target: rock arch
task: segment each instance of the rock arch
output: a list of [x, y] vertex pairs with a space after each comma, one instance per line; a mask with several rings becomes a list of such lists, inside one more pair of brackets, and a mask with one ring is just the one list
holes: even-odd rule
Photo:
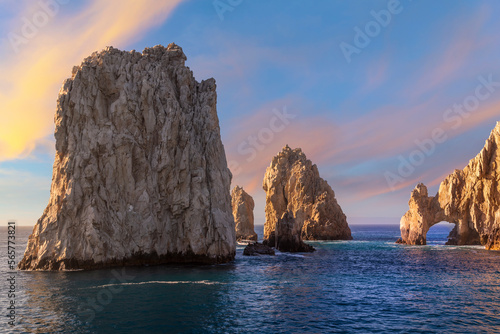
[[447, 244], [452, 245], [476, 245], [481, 244], [481, 240], [473, 222], [469, 221], [466, 217], [459, 217], [452, 215], [447, 215], [445, 210], [439, 201], [439, 196], [429, 197], [427, 187], [420, 182], [412, 192], [411, 198], [409, 203], [410, 209], [402, 218], [400, 225], [402, 243], [417, 245], [425, 245], [427, 233], [431, 227], [443, 221], [446, 221], [455, 225], [448, 238]]
[[448, 244], [466, 245], [475, 244], [485, 245], [487, 249], [500, 249], [500, 155], [497, 150], [500, 145], [500, 121], [495, 127], [481, 152], [462, 170], [456, 170], [441, 183], [437, 195], [429, 198], [427, 187], [419, 183], [412, 192], [409, 204], [409, 209], [400, 221], [401, 238], [398, 242], [414, 245], [426, 245], [426, 235], [430, 227], [442, 221], [446, 221], [455, 224], [455, 228], [451, 231]]

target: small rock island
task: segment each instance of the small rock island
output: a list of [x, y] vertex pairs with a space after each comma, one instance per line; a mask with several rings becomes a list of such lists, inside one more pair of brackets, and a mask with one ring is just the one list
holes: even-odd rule
[[344, 214], [335, 197], [335, 193], [325, 180], [320, 177], [317, 166], [312, 164], [300, 148], [292, 149], [287, 145], [275, 156], [267, 169], [263, 182], [263, 188], [266, 193], [266, 205], [265, 209], [266, 219], [264, 230], [264, 240], [271, 246], [277, 245], [278, 249], [284, 251], [312, 251], [311, 247], [302, 242], [302, 240], [352, 240], [351, 232]]
[[455, 225], [449, 236], [448, 244], [459, 245], [484, 245], [487, 250], [500, 250], [500, 121], [496, 125], [480, 153], [462, 170], [456, 170], [441, 183], [436, 196], [429, 197], [427, 187], [419, 183], [412, 192], [409, 204], [409, 209], [400, 221], [401, 239], [397, 242], [412, 245], [426, 245], [426, 235], [430, 227], [442, 221], [446, 221]]
[[231, 193], [232, 207], [234, 219], [235, 220], [236, 236], [237, 241], [242, 241], [246, 240], [257, 241], [258, 237], [254, 230], [254, 215], [253, 211], [255, 206], [253, 198], [240, 186], [236, 186]]
[[215, 79], [196, 82], [191, 70], [185, 66], [186, 57], [179, 45], [171, 44], [166, 48], [159, 45], [141, 52], [126, 52], [110, 47], [85, 59], [80, 66], [74, 67], [72, 77], [65, 81], [60, 91], [55, 118], [56, 155], [53, 170], [50, 201], [34, 228], [19, 268], [26, 270], [58, 270], [91, 269], [115, 266], [172, 263], [220, 263], [234, 260], [236, 248], [235, 227], [231, 206], [230, 185], [232, 176], [227, 166], [225, 151], [221, 139], [216, 106], [217, 100]]

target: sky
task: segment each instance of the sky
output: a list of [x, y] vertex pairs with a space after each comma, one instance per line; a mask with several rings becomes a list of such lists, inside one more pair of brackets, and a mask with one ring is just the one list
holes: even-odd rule
[[478, 154], [500, 117], [500, 34], [500, 1], [404, 0], [375, 1], [295, 0], [146, 0], [142, 1], [0, 0], [0, 226], [14, 219], [21, 225], [34, 225], [48, 203], [54, 156], [53, 122], [58, 92], [65, 78], [70, 77], [72, 68], [93, 52], [112, 46], [122, 49], [142, 51], [146, 47], [174, 42], [183, 48], [189, 66], [198, 81], [213, 77], [217, 81], [218, 107], [222, 138], [235, 185], [243, 186], [255, 199], [256, 224], [264, 224], [265, 193], [262, 189], [263, 176], [273, 157], [287, 144], [293, 148], [300, 147], [332, 187], [350, 223], [397, 223], [407, 209], [411, 191], [419, 181], [429, 186], [430, 193], [436, 193], [440, 182], [455, 169], [461, 169]]

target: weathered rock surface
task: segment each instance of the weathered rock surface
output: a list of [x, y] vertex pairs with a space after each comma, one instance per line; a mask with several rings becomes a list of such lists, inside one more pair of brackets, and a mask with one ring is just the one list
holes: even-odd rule
[[214, 78], [198, 83], [185, 63], [186, 57], [180, 47], [171, 43], [167, 48], [160, 46], [145, 49], [142, 53], [121, 51], [110, 47], [85, 59], [81, 65], [74, 68], [72, 78], [65, 81], [60, 91], [55, 119], [56, 155], [53, 170], [50, 202], [34, 228], [19, 268], [48, 270], [87, 269], [113, 266], [178, 262], [215, 263], [230, 261], [234, 258], [236, 248], [234, 220], [231, 209], [230, 187], [231, 177], [221, 139], [216, 107], [216, 86]]
[[268, 246], [261, 243], [255, 242], [257, 243], [252, 243], [247, 245], [243, 251], [243, 255], [247, 256], [264, 255], [275, 255], [275, 250], [272, 248]]
[[284, 214], [289, 212], [297, 224], [298, 232], [304, 240], [352, 240], [351, 232], [343, 212], [336, 199], [335, 194], [327, 182], [320, 177], [317, 166], [308, 160], [300, 148], [292, 150], [288, 145], [273, 159], [271, 165], [267, 168], [263, 183], [263, 187], [266, 192], [266, 220], [264, 230], [264, 239], [268, 239], [275, 230], [278, 219], [282, 218]]
[[239, 241], [244, 240], [248, 240], [257, 241], [257, 235], [254, 230], [254, 215], [253, 211], [255, 206], [253, 198], [247, 193], [246, 193], [242, 187], [236, 186], [232, 191], [231, 195], [232, 205], [232, 211], [235, 222], [236, 234], [236, 239]]
[[400, 224], [402, 243], [414, 245], [426, 245], [426, 233], [432, 225], [444, 221], [456, 224], [450, 234], [448, 244], [462, 245], [475, 244], [482, 244], [488, 249], [500, 250], [500, 157], [498, 148], [500, 144], [500, 122], [498, 122], [481, 152], [462, 170], [456, 170], [441, 183], [437, 195], [429, 198], [425, 185], [419, 184], [412, 193], [409, 203], [409, 210], [402, 218]]
[[308, 245], [302, 241], [301, 232], [301, 225], [293, 216], [292, 212], [285, 212], [278, 221], [275, 229], [268, 238], [264, 240], [263, 244], [269, 246], [274, 247], [279, 250], [285, 252], [311, 252], [315, 251], [314, 247]]

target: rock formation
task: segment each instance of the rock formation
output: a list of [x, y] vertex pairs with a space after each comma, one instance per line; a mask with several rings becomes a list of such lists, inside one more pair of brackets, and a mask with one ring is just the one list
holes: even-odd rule
[[305, 244], [302, 240], [301, 233], [302, 225], [296, 220], [291, 212], [285, 212], [276, 224], [275, 230], [271, 232], [268, 238], [264, 240], [263, 244], [269, 246], [274, 247], [279, 250], [285, 252], [312, 252], [315, 250], [312, 246]]
[[272, 248], [266, 245], [257, 242], [255, 243], [251, 243], [246, 246], [243, 252], [243, 255], [247, 256], [264, 255], [275, 255], [275, 250]]
[[267, 168], [263, 183], [263, 187], [266, 192], [266, 220], [264, 230], [264, 239], [269, 239], [271, 235], [276, 229], [277, 222], [286, 213], [296, 221], [298, 232], [303, 240], [352, 240], [351, 232], [341, 208], [337, 202], [333, 191], [326, 181], [319, 176], [318, 168], [307, 158], [300, 148], [292, 150], [288, 145], [273, 159], [271, 165]]
[[231, 195], [233, 216], [235, 221], [236, 234], [236, 238], [238, 241], [243, 240], [250, 240], [257, 241], [257, 235], [254, 230], [254, 216], [253, 212], [255, 204], [253, 198], [249, 194], [245, 192], [243, 188], [236, 186], [232, 191]]
[[221, 140], [216, 107], [216, 85], [214, 79], [197, 82], [189, 68], [185, 66], [186, 57], [180, 47], [172, 43], [166, 48], [159, 46], [145, 49], [142, 54], [134, 51], [125, 52], [110, 47], [85, 59], [81, 65], [74, 68], [72, 78], [66, 80], [60, 91], [55, 118], [56, 155], [53, 170], [50, 202], [34, 228], [19, 268], [44, 270], [87, 269], [113, 266], [178, 262], [215, 263], [230, 261], [234, 258], [236, 246], [234, 221], [231, 210], [230, 186], [231, 178]]
[[462, 170], [456, 170], [446, 178], [440, 185], [437, 195], [433, 197], [428, 196], [427, 189], [423, 184], [419, 184], [412, 193], [409, 203], [409, 210], [402, 218], [400, 223], [401, 235], [401, 243], [416, 245], [425, 245], [427, 232], [431, 226], [442, 221], [446, 221], [456, 225], [450, 234], [448, 244], [464, 245], [473, 244], [482, 244], [488, 249], [500, 249], [500, 153], [498, 149], [500, 144], [500, 122], [498, 122], [481, 152]]

